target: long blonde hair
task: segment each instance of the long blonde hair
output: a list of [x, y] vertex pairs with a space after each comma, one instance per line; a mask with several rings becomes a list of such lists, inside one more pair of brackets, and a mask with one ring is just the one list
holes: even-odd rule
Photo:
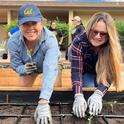
[[101, 83], [107, 86], [109, 86], [110, 82], [112, 82], [118, 92], [120, 89], [120, 65], [122, 61], [122, 52], [121, 47], [118, 36], [114, 22], [114, 21], [110, 14], [109, 14], [105, 12], [98, 12], [93, 15], [90, 20], [87, 27], [87, 34], [88, 38], [90, 37], [90, 33], [91, 29], [95, 26], [98, 21], [102, 20], [106, 25], [108, 33], [109, 36], [108, 41], [106, 45], [102, 47], [101, 48], [98, 54], [98, 60], [96, 66], [96, 72], [97, 76], [96, 79], [98, 83]]

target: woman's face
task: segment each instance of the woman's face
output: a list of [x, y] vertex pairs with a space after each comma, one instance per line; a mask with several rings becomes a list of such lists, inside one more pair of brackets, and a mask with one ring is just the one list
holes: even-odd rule
[[53, 22], [51, 25], [52, 30], [53, 29], [56, 29], [56, 23]]
[[101, 20], [98, 22], [97, 23], [93, 29], [91, 29], [90, 33], [89, 37], [90, 35], [89, 39], [91, 43], [94, 47], [98, 47], [102, 45], [107, 42], [108, 38], [108, 34], [106, 24]]
[[27, 41], [32, 42], [37, 41], [39, 38], [41, 34], [41, 29], [42, 31], [43, 26], [42, 22], [26, 22], [28, 23], [24, 23], [24, 24], [20, 26], [20, 29], [24, 36]]

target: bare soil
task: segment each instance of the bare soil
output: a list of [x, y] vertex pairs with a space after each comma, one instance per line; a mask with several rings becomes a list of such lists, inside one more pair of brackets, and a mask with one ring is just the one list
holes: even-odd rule
[[[20, 106], [4, 105], [5, 106], [0, 106], [0, 116], [1, 114], [8, 115], [17, 115], [21, 114], [26, 115], [32, 115], [32, 117], [25, 118], [19, 118], [21, 119], [14, 117], [0, 117], [0, 124], [35, 124], [35, 122], [33, 118], [33, 116], [36, 106], [27, 106], [24, 110], [24, 106]], [[85, 119], [80, 119], [73, 116], [66, 116], [61, 118], [59, 117], [53, 117], [53, 124], [89, 124], [89, 122]], [[104, 105], [103, 109], [102, 114], [109, 115], [124, 115], [124, 104], [114, 104], [113, 106], [110, 104], [104, 104]], [[70, 114], [72, 111], [72, 105], [62, 105], [60, 106], [56, 105], [52, 106], [54, 105], [51, 106], [52, 115], [57, 115], [61, 113], [64, 114]], [[108, 123], [111, 124], [124, 124], [124, 117], [123, 119], [111, 118], [112, 119], [107, 119]], [[101, 118], [94, 118], [91, 124], [106, 124], [104, 120]]]

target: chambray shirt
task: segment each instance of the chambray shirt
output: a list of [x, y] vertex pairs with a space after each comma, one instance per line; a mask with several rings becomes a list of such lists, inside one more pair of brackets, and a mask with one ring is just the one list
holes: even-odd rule
[[[44, 27], [41, 33], [41, 39], [37, 43], [35, 47], [35, 49], [32, 55], [32, 59], [34, 63], [35, 61], [37, 68], [38, 68], [37, 73], [43, 73], [42, 87], [40, 95], [40, 98], [44, 98], [48, 100], [50, 99], [53, 89], [54, 84], [57, 76], [58, 70], [58, 60], [60, 56], [60, 52], [59, 50], [58, 43], [55, 37], [48, 29]], [[26, 63], [30, 62], [30, 58], [27, 51], [28, 51], [26, 44], [25, 44], [23, 36], [21, 32], [19, 30], [17, 33], [13, 34], [11, 38], [10, 38], [8, 42], [8, 46], [10, 54], [11, 60], [11, 66], [15, 71], [21, 75], [26, 75], [25, 66]]]
[[[96, 75], [95, 69], [97, 60], [98, 58], [98, 54], [94, 53], [92, 44], [89, 42], [87, 37], [86, 32], [83, 32], [76, 36], [73, 42], [73, 44], [71, 50], [71, 76], [73, 88], [74, 93], [82, 93], [83, 81], [83, 74], [88, 73], [92, 73]], [[103, 92], [104, 95], [107, 91], [108, 89], [109, 88], [103, 85], [103, 84], [99, 84], [97, 87], [97, 89]]]

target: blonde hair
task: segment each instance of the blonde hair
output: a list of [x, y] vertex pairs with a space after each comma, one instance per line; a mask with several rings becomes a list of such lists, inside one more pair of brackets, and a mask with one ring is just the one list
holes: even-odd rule
[[110, 14], [109, 14], [105, 12], [97, 12], [99, 13], [95, 13], [91, 18], [91, 19], [88, 24], [87, 29], [87, 34], [88, 38], [90, 37], [90, 33], [91, 29], [93, 29], [97, 22], [101, 21], [102, 20], [106, 25], [109, 37], [106, 45], [102, 46], [98, 54], [98, 58], [96, 66], [96, 72], [97, 76], [96, 79], [98, 83], [101, 83], [107, 86], [109, 86], [110, 83], [114, 83], [113, 84], [118, 92], [120, 89], [120, 65], [122, 61], [122, 52], [121, 47], [118, 36], [114, 22], [114, 21]]

